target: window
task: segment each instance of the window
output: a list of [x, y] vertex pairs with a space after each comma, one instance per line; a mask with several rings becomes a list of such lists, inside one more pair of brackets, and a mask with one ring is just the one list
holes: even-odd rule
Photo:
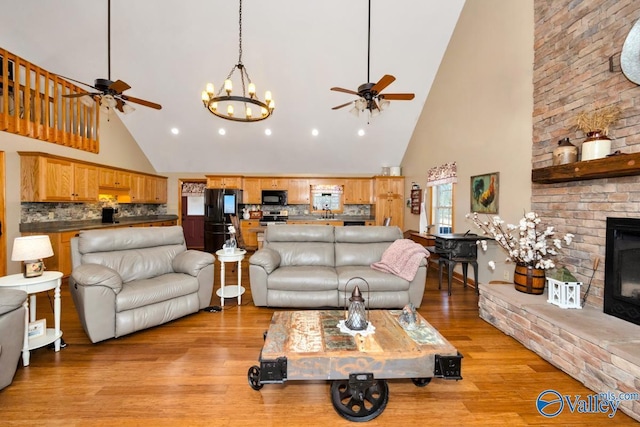
[[433, 227], [436, 233], [453, 233], [453, 195], [454, 183], [444, 183], [431, 187], [431, 192], [430, 209]]

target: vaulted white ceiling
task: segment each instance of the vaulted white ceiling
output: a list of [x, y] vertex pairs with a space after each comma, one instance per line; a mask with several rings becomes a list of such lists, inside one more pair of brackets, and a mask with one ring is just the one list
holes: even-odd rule
[[[111, 80], [122, 79], [132, 87], [125, 94], [159, 103], [164, 107], [159, 111], [135, 105], [137, 111], [120, 117], [158, 172], [204, 171], [212, 173], [377, 174], [382, 166], [399, 166], [460, 13], [465, 0], [372, 0], [370, 78], [374, 83], [387, 73], [397, 78], [383, 93], [415, 92], [414, 101], [392, 101], [390, 107], [376, 118], [354, 117], [347, 107], [336, 111], [330, 108], [356, 99], [351, 95], [328, 90], [334, 86], [355, 90], [367, 80], [367, 0], [244, 0], [242, 17], [243, 35], [243, 62], [260, 95], [269, 88], [277, 104], [273, 117], [257, 123], [237, 123], [215, 117], [203, 107], [200, 94], [208, 81], [219, 87], [238, 60], [238, 1], [226, 0], [111, 0]], [[0, 18], [0, 46], [49, 71], [91, 84], [98, 78], [107, 78], [107, 0], [15, 0], [2, 3]], [[181, 131], [177, 136], [170, 132], [174, 127]], [[227, 131], [223, 137], [218, 132], [221, 127]], [[311, 135], [312, 129], [318, 129], [318, 136]]]

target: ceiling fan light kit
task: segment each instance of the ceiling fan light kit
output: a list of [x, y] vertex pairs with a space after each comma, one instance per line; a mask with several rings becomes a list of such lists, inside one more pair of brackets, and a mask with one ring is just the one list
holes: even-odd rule
[[375, 117], [379, 115], [381, 111], [387, 109], [390, 104], [389, 100], [411, 100], [416, 96], [412, 93], [404, 93], [386, 94], [380, 93], [396, 79], [391, 75], [385, 75], [376, 83], [369, 82], [370, 78], [370, 54], [371, 0], [368, 1], [368, 45], [367, 68], [367, 82], [359, 86], [357, 91], [332, 86], [331, 90], [358, 96], [358, 99], [337, 106], [332, 108], [334, 110], [340, 109], [349, 105], [353, 104], [353, 107], [348, 111], [357, 117], [367, 109], [370, 117]]
[[[242, 62], [242, 0], [239, 0], [239, 54], [238, 63], [234, 65], [224, 82], [216, 94], [213, 83], [207, 83], [204, 91], [202, 92], [201, 97], [204, 107], [214, 115], [221, 118], [234, 121], [247, 122], [254, 122], [263, 120], [271, 116], [275, 108], [275, 104], [271, 92], [267, 90], [263, 102], [256, 96], [256, 87], [249, 77], [246, 67]], [[237, 69], [241, 88], [241, 95], [232, 95], [233, 87], [232, 78]], [[254, 113], [252, 106], [258, 107]]]

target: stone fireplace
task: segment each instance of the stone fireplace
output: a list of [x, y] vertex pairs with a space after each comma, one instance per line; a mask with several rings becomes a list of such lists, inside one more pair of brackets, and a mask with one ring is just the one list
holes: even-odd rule
[[604, 312], [627, 321], [640, 325], [640, 219], [632, 218], [618, 218], [608, 217], [606, 225], [606, 243], [604, 301]]

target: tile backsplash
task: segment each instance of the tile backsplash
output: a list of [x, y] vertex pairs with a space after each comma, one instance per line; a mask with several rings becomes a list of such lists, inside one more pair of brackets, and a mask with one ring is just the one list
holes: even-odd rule
[[102, 211], [102, 207], [113, 207], [118, 209], [118, 217], [137, 217], [142, 216], [167, 215], [167, 209], [165, 204], [120, 204], [114, 199], [101, 197], [100, 201], [96, 203], [21, 203], [21, 223], [45, 222], [50, 221], [65, 221], [92, 220], [101, 219]]

